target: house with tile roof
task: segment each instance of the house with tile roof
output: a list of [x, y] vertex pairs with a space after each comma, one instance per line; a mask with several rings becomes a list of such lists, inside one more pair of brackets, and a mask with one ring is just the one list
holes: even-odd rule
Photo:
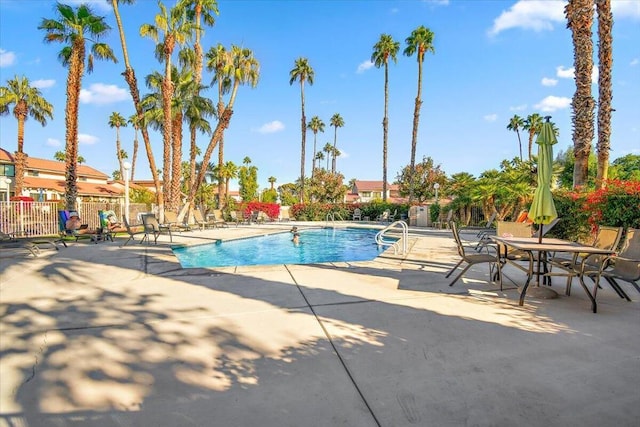
[[[12, 154], [5, 150], [0, 148], [0, 181], [5, 182], [5, 178], [11, 179], [9, 194], [13, 196], [28, 196], [37, 201], [64, 201], [65, 185], [65, 162], [31, 157], [26, 157], [23, 192], [18, 195], [14, 194], [15, 178], [15, 160]], [[117, 181], [110, 181], [109, 176], [89, 166], [79, 164], [77, 185], [78, 189], [78, 197], [83, 201], [108, 202], [115, 202], [121, 200], [124, 196], [124, 183]], [[6, 200], [6, 191], [1, 197]]]
[[[383, 181], [355, 180], [353, 186], [348, 194], [346, 195], [345, 202], [350, 203], [366, 203], [375, 200], [383, 200]], [[402, 203], [406, 202], [406, 199], [401, 197], [399, 191], [399, 186], [395, 184], [387, 184], [387, 202], [392, 203]]]

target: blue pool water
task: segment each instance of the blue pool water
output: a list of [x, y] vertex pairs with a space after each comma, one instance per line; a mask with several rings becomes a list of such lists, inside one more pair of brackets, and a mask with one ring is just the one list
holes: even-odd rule
[[388, 247], [379, 247], [375, 242], [375, 236], [378, 230], [349, 228], [344, 229], [322, 228], [320, 229], [300, 230], [300, 243], [297, 247], [291, 242], [292, 234], [288, 232], [271, 235], [228, 241], [220, 243], [186, 247], [176, 247], [173, 251], [183, 268], [240, 266], [284, 264], [307, 264], [311, 263], [372, 260]]

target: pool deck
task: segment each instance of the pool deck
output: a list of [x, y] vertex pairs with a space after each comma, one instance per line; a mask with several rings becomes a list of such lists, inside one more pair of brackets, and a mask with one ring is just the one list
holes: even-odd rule
[[[57, 251], [44, 249], [37, 259], [19, 250], [0, 252], [0, 426], [350, 426], [640, 426], [640, 295], [629, 285], [624, 285], [633, 302], [622, 301], [607, 284], [598, 292], [599, 313], [590, 312], [590, 303], [579, 285], [574, 284], [570, 298], [564, 295], [564, 279], [556, 279], [557, 299], [547, 300], [528, 296], [523, 307], [517, 305], [518, 292], [508, 281], [505, 292], [489, 282], [487, 265], [476, 266], [451, 288], [444, 275], [459, 259], [449, 230], [410, 229], [409, 254], [396, 256], [390, 251], [370, 262], [182, 269], [171, 252], [167, 236], [161, 236], [158, 245], [131, 243], [121, 248], [124, 238], [96, 244], [81, 240]], [[294, 222], [186, 232], [174, 235], [175, 244], [195, 244], [254, 235], [308, 225]], [[517, 283], [523, 277], [511, 270], [510, 275]], [[472, 240], [474, 232], [462, 236]]]

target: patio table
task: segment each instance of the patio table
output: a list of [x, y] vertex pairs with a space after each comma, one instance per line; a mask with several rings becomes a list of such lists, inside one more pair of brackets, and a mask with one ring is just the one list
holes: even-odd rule
[[[596, 255], [611, 255], [615, 253], [615, 250], [603, 249], [566, 240], [551, 238], [546, 238], [540, 239], [536, 237], [519, 237], [489, 236], [492, 240], [503, 245], [504, 249], [504, 253], [498, 253], [501, 260], [498, 264], [500, 279], [502, 281], [502, 265], [510, 264], [527, 273], [527, 279], [520, 293], [519, 304], [522, 307], [529, 286], [534, 275], [539, 279], [540, 276], [550, 276], [555, 274], [548, 273], [546, 269], [541, 272], [534, 268], [536, 258], [534, 253], [538, 253], [538, 259], [541, 263], [545, 263], [546, 258], [546, 254], [550, 252], [572, 254], [574, 262], [579, 254], [587, 254], [580, 263], [582, 267], [589, 257]], [[581, 268], [574, 272], [561, 273], [566, 276], [570, 274], [577, 276], [582, 287], [591, 301], [593, 313], [597, 312], [596, 294], [599, 278], [596, 282], [592, 293], [584, 282], [584, 277], [581, 273], [583, 268]], [[515, 260], [507, 258], [507, 246], [520, 251], [527, 256], [528, 264], [526, 268], [521, 265]]]

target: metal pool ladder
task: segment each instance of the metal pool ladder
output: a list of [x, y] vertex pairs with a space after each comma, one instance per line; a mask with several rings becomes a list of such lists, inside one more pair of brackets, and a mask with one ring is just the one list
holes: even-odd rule
[[[394, 248], [394, 254], [397, 254], [400, 249], [402, 256], [408, 252], [408, 227], [405, 221], [399, 220], [392, 223], [380, 231], [376, 235], [375, 240], [378, 245], [385, 246], [390, 246]], [[397, 228], [401, 227], [401, 237], [399, 240], [392, 242], [388, 241], [384, 241], [384, 237], [387, 232], [394, 232], [397, 236]]]

